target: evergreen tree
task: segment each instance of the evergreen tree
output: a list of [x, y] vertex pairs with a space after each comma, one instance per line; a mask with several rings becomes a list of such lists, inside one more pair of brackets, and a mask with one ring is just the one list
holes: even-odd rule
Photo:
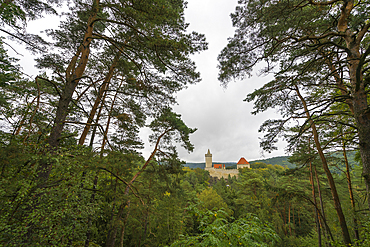
[[[338, 89], [339, 93], [335, 94], [322, 94], [322, 103], [337, 101], [341, 101], [347, 104], [351, 114], [355, 120], [360, 143], [359, 147], [363, 163], [363, 173], [369, 193], [370, 146], [369, 141], [370, 132], [368, 113], [368, 57], [370, 50], [368, 39], [368, 32], [369, 28], [367, 3], [357, 4], [353, 1], [331, 1], [327, 2], [315, 1], [279, 1], [240, 1], [236, 11], [232, 16], [233, 24], [237, 29], [234, 37], [230, 39], [229, 43], [219, 56], [220, 68], [219, 79], [226, 84], [232, 78], [242, 78], [250, 74], [253, 67], [260, 61], [268, 62], [264, 72], [275, 72], [277, 78], [268, 84], [270, 92], [282, 88], [292, 88], [300, 82], [305, 79], [312, 88], [322, 87]], [[256, 102], [258, 112], [274, 106], [276, 100], [284, 101], [283, 95], [288, 98], [288, 94], [280, 94], [280, 97], [274, 97], [274, 100], [263, 97]], [[346, 244], [350, 242], [347, 237]]]

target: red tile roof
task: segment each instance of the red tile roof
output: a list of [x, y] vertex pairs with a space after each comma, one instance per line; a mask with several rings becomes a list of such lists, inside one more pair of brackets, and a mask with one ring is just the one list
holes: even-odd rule
[[243, 157], [241, 158], [240, 159], [237, 164], [238, 165], [244, 165], [251, 164]]
[[214, 168], [219, 169], [221, 169], [223, 167], [222, 164], [214, 164]]

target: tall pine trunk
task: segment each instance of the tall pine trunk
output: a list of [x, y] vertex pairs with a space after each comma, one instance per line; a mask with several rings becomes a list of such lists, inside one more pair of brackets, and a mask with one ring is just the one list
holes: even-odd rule
[[334, 241], [331, 231], [327, 224], [326, 216], [324, 208], [324, 205], [322, 197], [321, 190], [320, 182], [316, 168], [316, 165], [314, 165], [313, 168], [314, 169], [317, 186], [319, 199], [320, 203], [320, 206], [322, 214], [323, 226], [325, 230], [326, 235], [329, 245], [330, 246], [331, 246], [329, 242], [332, 241]]
[[367, 62], [367, 58], [370, 54], [370, 46], [367, 45], [365, 52], [361, 55], [360, 51], [361, 43], [364, 39], [370, 28], [370, 23], [367, 23], [360, 28], [355, 34], [348, 23], [351, 17], [351, 13], [354, 7], [354, 0], [347, 1], [344, 1], [341, 10], [341, 14], [337, 25], [338, 31], [344, 34], [343, 37], [346, 43], [346, 47], [349, 77], [350, 77], [351, 91], [351, 95], [354, 117], [356, 122], [359, 141], [359, 146], [363, 167], [363, 175], [367, 190], [368, 206], [370, 210], [370, 110], [368, 106], [368, 93], [366, 89], [367, 82], [363, 79], [363, 67]]
[[62, 92], [58, 103], [56, 115], [54, 120], [54, 124], [52, 128], [48, 142], [51, 149], [54, 149], [58, 147], [60, 139], [65, 123], [66, 118], [68, 114], [68, 110], [75, 89], [84, 73], [87, 64], [89, 59], [90, 49], [90, 45], [92, 41], [93, 32], [94, 24], [97, 19], [99, 8], [100, 0], [95, 0], [92, 7], [91, 13], [88, 19], [86, 29], [82, 43], [79, 47], [75, 55], [71, 60], [66, 70], [66, 78], [65, 86]]
[[346, 149], [344, 140], [342, 140], [342, 144], [343, 154], [345, 162], [346, 168], [346, 172], [345, 172], [347, 179], [348, 187], [351, 203], [352, 208], [353, 212], [353, 218], [354, 228], [355, 238], [359, 240], [360, 239], [357, 220], [356, 216], [355, 205], [355, 203], [353, 193], [351, 178], [349, 164], [346, 152]]
[[120, 52], [116, 54], [107, 74], [99, 90], [98, 94], [96, 98], [93, 106], [90, 112], [87, 122], [79, 140], [79, 145], [83, 145], [87, 136], [94, 118], [97, 110], [99, 106], [100, 105], [104, 94], [108, 87], [108, 85], [110, 81], [113, 76], [113, 73], [115, 69], [120, 56]]
[[333, 177], [329, 169], [327, 161], [322, 149], [320, 142], [318, 133], [314, 122], [311, 117], [305, 100], [302, 96], [299, 91], [298, 86], [295, 86], [295, 90], [303, 105], [306, 116], [311, 126], [310, 126], [313, 134], [316, 147], [322, 162], [323, 168], [326, 174], [331, 191], [335, 209], [337, 214], [340, 226], [342, 231], [342, 235], [344, 243], [349, 247], [351, 243], [351, 240], [347, 225], [343, 211], [341, 205], [339, 197]]
[[[111, 103], [110, 109], [108, 113], [108, 118], [106, 126], [106, 128], [103, 134], [103, 138], [101, 148], [100, 156], [102, 157], [104, 153], [104, 149], [107, 141], [108, 141], [108, 134], [111, 120], [113, 111], [114, 109], [115, 104], [118, 94], [118, 89], [117, 90]], [[123, 78], [118, 88], [120, 89], [124, 81], [124, 79]]]
[[315, 205], [314, 207], [315, 219], [317, 229], [318, 237], [318, 246], [320, 247], [322, 246], [321, 235], [320, 225], [318, 211], [317, 207], [317, 203], [315, 189], [314, 181], [313, 176], [312, 166], [312, 162], [310, 162], [309, 170], [310, 172], [310, 181], [312, 192], [313, 201]]
[[355, 111], [355, 117], [356, 121], [359, 140], [359, 146], [362, 162], [363, 168], [362, 175], [364, 179], [366, 186], [367, 192], [368, 206], [370, 210], [370, 111], [367, 106], [367, 98], [364, 87], [360, 92], [355, 92], [355, 95], [358, 95], [358, 97], [354, 97], [353, 103]]

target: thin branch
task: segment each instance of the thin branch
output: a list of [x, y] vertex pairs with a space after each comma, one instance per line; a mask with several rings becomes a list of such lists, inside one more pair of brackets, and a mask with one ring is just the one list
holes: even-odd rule
[[309, 3], [313, 5], [323, 6], [332, 5], [332, 4], [340, 1], [342, 0], [334, 0], [323, 2], [318, 2], [311, 0], [309, 0]]
[[39, 76], [38, 76], [35, 78], [36, 82], [39, 78], [48, 82], [52, 84], [54, 87], [58, 95], [61, 97], [61, 94], [56, 84], [52, 81], [43, 77]]
[[45, 50], [41, 49], [34, 45], [22, 38], [17, 36], [17, 35], [11, 33], [1, 28], [0, 27], [0, 31], [4, 32], [5, 33], [6, 33], [12, 37], [21, 41], [29, 45], [35, 49], [41, 51], [41, 52], [45, 52]]
[[103, 167], [99, 167], [97, 168], [108, 172], [119, 180], [125, 184], [126, 184], [127, 187], [131, 189], [132, 193], [138, 198], [139, 198], [139, 199], [143, 205], [145, 204], [143, 200], [142, 200], [140, 196], [138, 196], [135, 192], [131, 187], [131, 186], [135, 188], [136, 191], [139, 191], [131, 184], [133, 183], [128, 183], [122, 179], [117, 175], [107, 169]]

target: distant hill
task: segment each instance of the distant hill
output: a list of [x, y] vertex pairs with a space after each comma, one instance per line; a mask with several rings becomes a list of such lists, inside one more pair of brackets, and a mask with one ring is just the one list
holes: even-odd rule
[[[341, 152], [336, 152], [332, 154], [331, 157], [327, 157], [327, 159], [329, 163], [329, 169], [333, 172], [339, 174], [343, 171], [346, 170], [345, 164], [343, 158], [343, 153]], [[356, 151], [347, 151], [347, 154], [348, 162], [351, 168], [353, 169], [355, 165], [360, 165], [358, 161], [356, 161]]]
[[[191, 163], [187, 162], [185, 165], [185, 166], [193, 169], [195, 168], [199, 168], [204, 169], [205, 167], [205, 162], [199, 163]], [[226, 168], [230, 168], [234, 166], [235, 166], [235, 170], [236, 168], [236, 164], [238, 163], [234, 162], [212, 162], [213, 166], [215, 164], [225, 164]]]
[[280, 156], [276, 157], [265, 159], [250, 161], [249, 162], [250, 164], [254, 164], [255, 163], [260, 162], [273, 165], [279, 165], [285, 167], [291, 168], [295, 168], [296, 166], [296, 165], [289, 162], [288, 161], [288, 160], [290, 156]]
[[205, 162], [201, 163], [189, 163], [187, 162], [184, 166], [188, 167], [192, 169], [199, 168], [204, 169], [205, 167]]
[[[281, 156], [272, 158], [257, 160], [253, 161], [249, 161], [250, 164], [253, 164], [258, 162], [262, 162], [268, 164], [276, 165], [280, 165], [284, 167], [293, 168], [295, 168], [295, 165], [289, 162], [288, 161], [289, 156]], [[199, 168], [204, 169], [205, 167], [205, 162], [199, 163], [193, 163], [187, 162], [185, 165], [185, 166], [193, 169], [195, 168]], [[214, 164], [225, 164], [226, 168], [232, 168], [236, 169], [236, 162], [211, 162]]]

